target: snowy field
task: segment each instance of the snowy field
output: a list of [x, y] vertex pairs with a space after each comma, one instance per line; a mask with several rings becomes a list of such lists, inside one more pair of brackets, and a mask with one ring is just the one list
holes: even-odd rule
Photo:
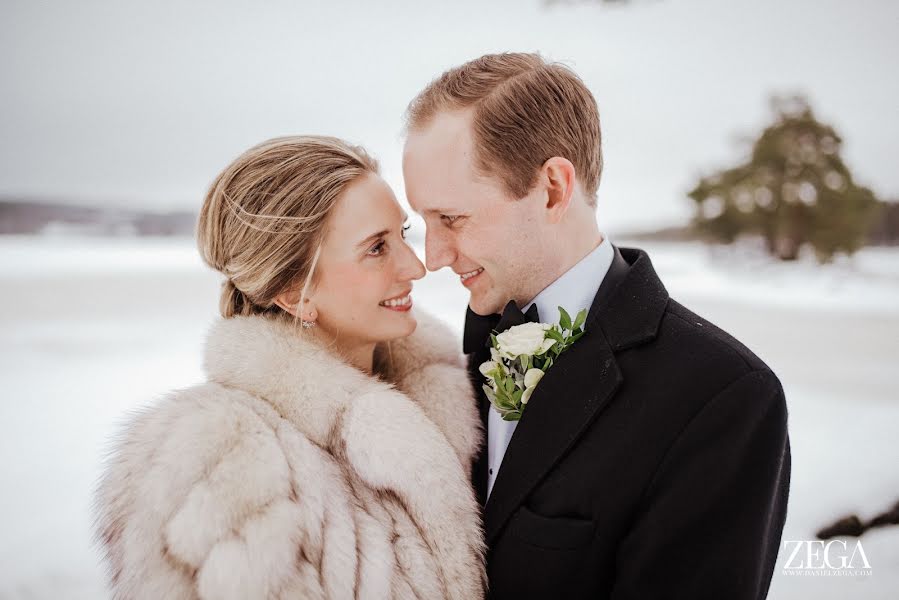
[[[90, 496], [108, 440], [126, 413], [170, 389], [201, 381], [200, 354], [205, 331], [216, 314], [219, 278], [202, 266], [190, 240], [156, 240], [0, 237], [0, 379], [3, 383], [0, 411], [0, 599], [105, 598], [102, 568], [91, 539]], [[868, 519], [899, 499], [899, 250], [866, 249], [854, 259], [819, 269], [808, 263], [784, 265], [730, 251], [689, 244], [644, 244], [672, 296], [741, 339], [775, 369], [786, 388], [793, 453], [793, 482], [785, 540], [810, 540], [819, 527], [852, 512]], [[800, 577], [781, 574], [782, 554], [769, 597], [773, 599], [897, 598], [899, 587], [899, 526], [869, 532], [861, 538], [873, 572], [867, 577]], [[414, 294], [418, 306], [435, 312], [460, 331], [467, 292], [445, 269], [417, 283]]]

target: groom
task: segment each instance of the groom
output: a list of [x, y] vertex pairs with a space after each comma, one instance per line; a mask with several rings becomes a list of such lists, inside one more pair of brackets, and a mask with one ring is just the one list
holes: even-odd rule
[[[790, 476], [790, 452], [785, 401], [780, 383], [769, 367], [733, 337], [671, 299], [643, 250], [615, 247], [598, 229], [594, 212], [602, 167], [599, 116], [593, 95], [572, 71], [532, 54], [487, 55], [442, 74], [410, 103], [403, 166], [408, 202], [426, 221], [426, 260], [429, 270], [451, 267], [471, 293], [464, 342], [488, 440], [474, 469], [473, 482], [483, 504], [489, 580], [492, 598], [759, 599], [767, 595], [784, 524]], [[519, 422], [502, 420], [482, 392], [478, 364], [489, 359], [488, 334], [531, 319], [558, 323], [560, 306], [572, 315], [587, 308], [586, 334], [561, 356], [538, 384]]]

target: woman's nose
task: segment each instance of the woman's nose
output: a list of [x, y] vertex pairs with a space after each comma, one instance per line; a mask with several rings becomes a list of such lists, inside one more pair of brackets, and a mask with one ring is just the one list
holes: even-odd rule
[[426, 273], [425, 267], [421, 261], [417, 256], [414, 250], [411, 246], [407, 245], [405, 246], [406, 252], [404, 258], [404, 262], [402, 270], [402, 276], [404, 280], [417, 280], [423, 278]]

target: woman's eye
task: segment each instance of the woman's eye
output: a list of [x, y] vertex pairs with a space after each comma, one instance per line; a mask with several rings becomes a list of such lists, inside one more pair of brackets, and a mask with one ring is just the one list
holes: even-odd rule
[[382, 239], [370, 249], [367, 254], [370, 256], [380, 256], [384, 250], [385, 243]]
[[410, 224], [406, 224], [402, 227], [402, 231], [401, 234], [403, 239], [407, 238], [406, 237], [406, 232], [410, 230], [411, 229], [411, 225]]

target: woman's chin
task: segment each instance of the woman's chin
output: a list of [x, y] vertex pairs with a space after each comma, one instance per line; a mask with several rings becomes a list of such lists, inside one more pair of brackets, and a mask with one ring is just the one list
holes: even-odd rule
[[417, 321], [411, 311], [403, 313], [399, 313], [391, 316], [389, 324], [385, 323], [382, 329], [383, 333], [382, 341], [387, 341], [404, 338], [409, 336], [414, 332], [417, 327]]

